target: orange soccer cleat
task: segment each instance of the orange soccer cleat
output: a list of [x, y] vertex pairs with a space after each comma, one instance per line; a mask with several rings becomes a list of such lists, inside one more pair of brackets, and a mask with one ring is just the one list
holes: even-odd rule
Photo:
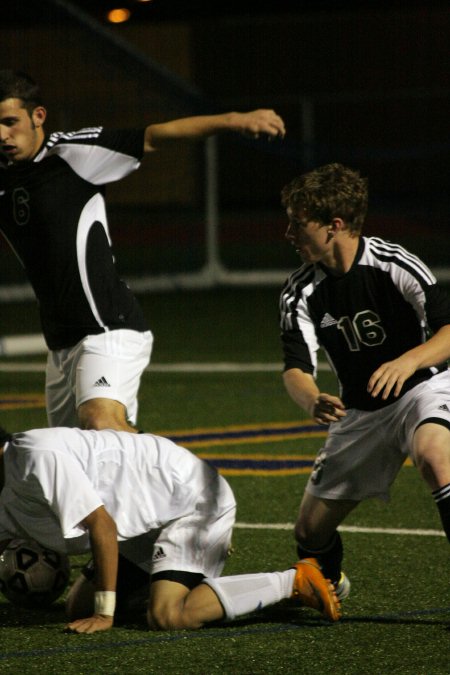
[[336, 594], [333, 584], [323, 576], [318, 561], [314, 558], [305, 558], [296, 563], [294, 567], [296, 570], [292, 597], [298, 599], [302, 605], [316, 609], [331, 621], [338, 621], [341, 615], [341, 608], [339, 599]]

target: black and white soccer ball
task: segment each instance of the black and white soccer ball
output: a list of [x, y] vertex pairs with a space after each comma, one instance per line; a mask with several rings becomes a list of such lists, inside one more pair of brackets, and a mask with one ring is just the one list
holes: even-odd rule
[[29, 609], [44, 608], [50, 606], [63, 593], [70, 579], [70, 562], [68, 556], [43, 547], [33, 540], [16, 539], [11, 541], [0, 556], [0, 591], [12, 604]]

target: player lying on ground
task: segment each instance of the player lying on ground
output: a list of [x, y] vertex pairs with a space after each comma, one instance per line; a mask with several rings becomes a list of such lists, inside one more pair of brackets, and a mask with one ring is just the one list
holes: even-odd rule
[[[304, 494], [295, 531], [300, 556], [317, 556], [326, 576], [334, 582], [341, 599], [349, 592], [349, 581], [341, 574], [342, 544], [337, 527], [361, 500], [373, 497], [388, 500], [390, 487], [407, 456], [411, 457], [432, 492], [446, 535], [450, 541], [450, 376], [446, 361], [450, 358], [450, 296], [422, 261], [400, 246], [378, 238], [361, 236], [367, 208], [367, 182], [357, 172], [338, 164], [330, 164], [296, 178], [283, 189], [282, 198], [289, 221], [286, 236], [304, 263], [286, 282], [280, 301], [282, 335], [285, 363], [284, 381], [291, 398], [319, 423], [330, 425], [327, 441], [319, 453]], [[325, 351], [339, 380], [341, 395], [337, 396], [319, 390], [315, 378], [319, 346]]]
[[111, 130], [97, 124], [77, 131], [57, 131], [49, 135], [43, 130], [47, 115], [38, 85], [26, 74], [5, 70], [0, 73], [0, 229], [22, 263], [38, 300], [43, 333], [49, 349], [46, 372], [46, 405], [49, 426], [80, 426], [84, 428], [110, 428], [133, 431], [137, 415], [137, 395], [141, 376], [150, 361], [153, 337], [139, 304], [127, 285], [119, 278], [112, 253], [104, 197], [106, 185], [123, 178], [139, 168], [142, 157], [181, 139], [200, 139], [214, 134], [231, 132], [257, 138], [284, 137], [284, 121], [272, 110], [260, 110], [188, 117], [126, 130]]
[[153, 629], [175, 629], [198, 628], [208, 622], [243, 615], [293, 596], [302, 604], [315, 608], [332, 621], [340, 617], [340, 606], [332, 585], [324, 577], [314, 559], [305, 560], [286, 571], [226, 577], [220, 577], [229, 549], [236, 508], [234, 496], [227, 482], [210, 466], [188, 451], [161, 437], [109, 430], [93, 431], [65, 428], [30, 430], [10, 436], [4, 432], [0, 452], [0, 549], [12, 538], [29, 538], [55, 550], [78, 554], [92, 550], [94, 576], [92, 581], [82, 576], [69, 594], [70, 629], [81, 634], [109, 629], [113, 624], [119, 554], [149, 574], [148, 625]]

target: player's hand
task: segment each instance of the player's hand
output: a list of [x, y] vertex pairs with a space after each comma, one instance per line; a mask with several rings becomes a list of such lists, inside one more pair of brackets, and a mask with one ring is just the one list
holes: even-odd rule
[[391, 393], [396, 397], [398, 397], [406, 380], [416, 371], [416, 366], [414, 360], [406, 355], [403, 355], [396, 359], [382, 364], [372, 375], [369, 380], [367, 387], [368, 393], [375, 398], [381, 394], [382, 400], [386, 400]]
[[341, 400], [337, 397], [322, 393], [317, 398], [313, 406], [312, 415], [314, 419], [318, 424], [327, 425], [340, 419], [345, 416], [346, 416], [345, 407]]
[[284, 138], [286, 131], [284, 121], [275, 111], [267, 109], [259, 109], [245, 113], [235, 113], [234, 124], [237, 131], [250, 138], [257, 139], [261, 136], [266, 136], [270, 139], [278, 137]]
[[66, 631], [70, 632], [90, 634], [99, 631], [104, 631], [110, 629], [113, 625], [113, 617], [104, 615], [97, 614], [90, 617], [82, 619], [79, 619], [70, 623], [66, 627]]

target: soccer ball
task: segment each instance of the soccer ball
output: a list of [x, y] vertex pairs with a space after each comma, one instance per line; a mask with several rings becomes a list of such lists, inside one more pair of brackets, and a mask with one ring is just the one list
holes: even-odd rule
[[12, 604], [31, 609], [47, 607], [57, 599], [64, 591], [69, 581], [70, 575], [70, 564], [68, 556], [43, 547], [33, 540], [26, 540], [16, 539], [11, 541], [0, 556], [0, 591]]

